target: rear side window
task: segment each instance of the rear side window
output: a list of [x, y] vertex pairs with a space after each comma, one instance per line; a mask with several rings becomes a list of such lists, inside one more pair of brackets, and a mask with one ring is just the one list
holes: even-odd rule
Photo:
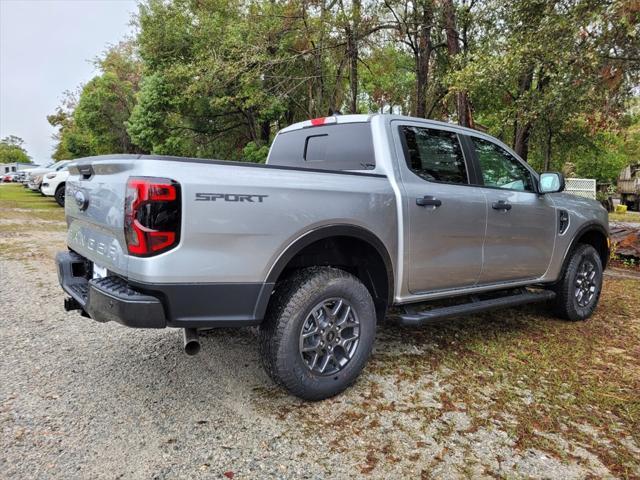
[[375, 158], [370, 123], [346, 123], [306, 128], [278, 134], [270, 151], [268, 164], [272, 165], [332, 170], [371, 170], [375, 168]]
[[329, 139], [329, 135], [322, 135], [310, 136], [306, 138], [306, 142], [304, 154], [304, 160], [307, 162], [327, 162], [327, 147]]
[[415, 174], [428, 181], [464, 184], [468, 183], [467, 169], [461, 147], [456, 133], [442, 130], [410, 126], [401, 126], [400, 131], [404, 140], [405, 153], [407, 165]]

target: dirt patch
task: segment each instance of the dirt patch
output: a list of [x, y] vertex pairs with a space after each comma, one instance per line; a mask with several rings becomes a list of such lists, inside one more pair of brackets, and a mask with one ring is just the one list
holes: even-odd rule
[[324, 402], [308, 403], [291, 397], [270, 382], [260, 367], [254, 330], [215, 330], [203, 334], [203, 353], [193, 358], [182, 354], [180, 333], [173, 330], [132, 330], [112, 324], [99, 324], [63, 310], [53, 262], [54, 251], [64, 249], [64, 223], [44, 222], [28, 214], [23, 223], [11, 216], [0, 232], [0, 336], [3, 348], [0, 378], [1, 472], [8, 478], [220, 478], [231, 471], [235, 478], [557, 478], [640, 478], [640, 280], [607, 276], [599, 308], [589, 322], [559, 322], [539, 307], [508, 310], [456, 319], [412, 330], [389, 323], [379, 326], [373, 357], [359, 381], [342, 395]]

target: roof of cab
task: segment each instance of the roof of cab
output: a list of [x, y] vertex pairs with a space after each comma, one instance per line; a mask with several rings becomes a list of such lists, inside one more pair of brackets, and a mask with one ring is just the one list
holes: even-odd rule
[[318, 118], [296, 123], [281, 129], [277, 134], [299, 130], [316, 126], [336, 124], [369, 122], [375, 117], [382, 117], [386, 123], [396, 121], [419, 122], [428, 125], [444, 127], [468, 135], [484, 138], [496, 143], [504, 148], [513, 155], [518, 156], [510, 147], [498, 139], [483, 131], [465, 127], [449, 122], [444, 122], [436, 120], [413, 117], [395, 114], [371, 113], [373, 114], [356, 114], [336, 115]]
[[417, 121], [428, 124], [444, 126], [467, 132], [471, 134], [482, 135], [485, 133], [474, 129], [466, 128], [454, 123], [444, 122], [436, 120], [413, 117], [394, 114], [389, 114], [373, 113], [371, 114], [354, 114], [336, 115], [317, 118], [295, 123], [280, 130], [279, 133], [284, 133], [288, 132], [316, 126], [336, 124], [369, 122], [374, 117], [383, 117], [389, 122], [394, 120]]
[[279, 133], [285, 133], [291, 131], [315, 126], [335, 124], [368, 122], [374, 115], [370, 114], [349, 114], [347, 115], [336, 115], [312, 119], [290, 125], [280, 130]]

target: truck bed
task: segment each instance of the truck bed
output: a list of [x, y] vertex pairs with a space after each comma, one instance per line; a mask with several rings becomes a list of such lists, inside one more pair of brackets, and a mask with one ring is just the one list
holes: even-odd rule
[[[273, 265], [289, 244], [314, 230], [329, 225], [361, 225], [389, 245], [396, 245], [396, 202], [391, 186], [384, 175], [362, 172], [331, 171], [214, 160], [153, 156], [116, 155], [81, 159], [71, 168], [67, 186], [66, 214], [68, 225], [68, 247], [108, 272], [144, 289], [148, 282], [174, 290], [189, 287], [189, 294], [194, 301], [206, 301], [211, 285], [227, 285], [227, 295], [245, 295], [251, 289], [249, 297], [257, 299]], [[182, 210], [180, 243], [173, 249], [150, 258], [128, 255], [124, 232], [124, 209], [127, 179], [131, 177], [163, 177], [179, 182], [181, 192]], [[88, 200], [88, 206], [84, 212], [75, 197], [77, 193]], [[188, 315], [198, 318], [197, 309]], [[224, 312], [228, 316], [234, 317], [234, 312]], [[172, 292], [179, 299], [180, 292]]]

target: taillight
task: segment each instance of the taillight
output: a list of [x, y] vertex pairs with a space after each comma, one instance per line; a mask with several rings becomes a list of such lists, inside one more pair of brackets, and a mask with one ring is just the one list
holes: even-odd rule
[[142, 257], [155, 255], [171, 249], [179, 243], [181, 216], [180, 185], [175, 181], [164, 178], [142, 177], [130, 177], [127, 183], [125, 203], [125, 218], [124, 225], [126, 242], [129, 254]]

